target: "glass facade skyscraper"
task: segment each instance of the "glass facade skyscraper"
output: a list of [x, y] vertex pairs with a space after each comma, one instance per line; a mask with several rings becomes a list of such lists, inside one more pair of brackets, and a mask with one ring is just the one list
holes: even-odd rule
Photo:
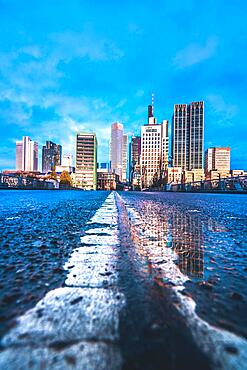
[[56, 166], [61, 165], [62, 151], [62, 146], [54, 143], [50, 141], [46, 141], [46, 145], [42, 147], [42, 172], [45, 173], [52, 171], [54, 171]]
[[122, 181], [125, 182], [127, 181], [127, 173], [128, 151], [128, 135], [124, 134], [123, 136], [122, 153]]
[[120, 176], [119, 177], [120, 181], [122, 181], [123, 177], [123, 126], [120, 122], [116, 122], [112, 124], [111, 128], [111, 132], [110, 153], [110, 166], [113, 171]]
[[179, 167], [184, 170], [203, 169], [204, 140], [204, 101], [194, 102], [190, 104], [176, 104], [174, 107], [172, 136], [172, 155], [173, 167]]

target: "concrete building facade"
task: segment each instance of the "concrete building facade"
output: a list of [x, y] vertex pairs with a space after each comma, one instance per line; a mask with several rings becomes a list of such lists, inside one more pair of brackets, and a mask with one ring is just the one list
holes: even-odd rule
[[149, 119], [148, 124], [141, 126], [141, 169], [142, 183], [144, 187], [148, 187], [154, 184], [155, 180], [161, 178], [166, 170], [168, 165], [168, 121], [164, 120], [161, 124], [158, 124], [156, 118], [150, 116]]
[[211, 171], [217, 171], [230, 172], [230, 147], [213, 147], [207, 149], [205, 155], [205, 172], [208, 173]]
[[16, 170], [22, 170], [22, 154], [23, 142], [21, 141], [16, 141]]
[[182, 182], [182, 180], [183, 172], [181, 167], [168, 167], [167, 175], [168, 179], [167, 180], [168, 184], [178, 184]]
[[28, 171], [38, 171], [38, 143], [34, 141], [33, 141], [27, 136], [23, 136], [23, 137], [22, 141], [17, 141], [16, 144], [16, 168], [17, 170]]
[[76, 137], [76, 158], [75, 179], [75, 183], [76, 187], [81, 188], [87, 190], [97, 190], [97, 143], [96, 134], [92, 133], [78, 133]]
[[116, 190], [118, 182], [119, 182], [119, 175], [118, 175], [110, 170], [110, 171], [107, 169], [98, 169], [97, 172], [97, 189], [100, 190]]

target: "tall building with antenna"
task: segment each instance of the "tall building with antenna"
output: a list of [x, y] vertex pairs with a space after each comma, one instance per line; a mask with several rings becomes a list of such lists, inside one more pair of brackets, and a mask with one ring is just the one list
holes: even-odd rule
[[168, 120], [163, 120], [161, 124], [157, 124], [157, 120], [154, 116], [154, 96], [152, 93], [152, 105], [148, 107], [148, 123], [141, 127], [141, 166], [142, 184], [144, 187], [148, 187], [162, 180], [168, 163]]

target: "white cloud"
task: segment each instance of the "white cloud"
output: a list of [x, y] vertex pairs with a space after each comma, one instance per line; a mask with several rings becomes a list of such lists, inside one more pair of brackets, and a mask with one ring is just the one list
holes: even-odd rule
[[[46, 99], [47, 92], [57, 90], [59, 87], [60, 80], [64, 75], [59, 68], [59, 63], [63, 61], [67, 63], [76, 58], [87, 58], [93, 61], [103, 61], [116, 60], [123, 57], [124, 53], [114, 42], [105, 38], [98, 37], [91, 29], [87, 29], [83, 32], [78, 32], [68, 31], [60, 33], [54, 33], [49, 36], [50, 38], [45, 46], [29, 44], [18, 49], [7, 53], [0, 53], [0, 66], [2, 77], [0, 93], [0, 99], [22, 102], [28, 105], [38, 104], [45, 104], [44, 100]], [[27, 54], [29, 59], [24, 58]], [[93, 103], [97, 104], [97, 100]], [[64, 104], [67, 104], [65, 100]]]
[[[60, 80], [63, 76], [58, 64], [62, 61], [67, 63], [76, 58], [84, 58], [94, 61], [106, 62], [110, 60], [117, 60], [125, 55], [114, 42], [105, 38], [99, 38], [93, 31], [88, 29], [79, 33], [68, 31], [50, 35], [51, 51], [48, 51], [47, 46], [28, 44], [12, 52], [0, 53], [0, 66], [2, 74], [0, 84], [0, 101], [8, 107], [5, 111], [0, 112], [1, 117], [5, 125], [9, 124], [26, 133], [39, 142], [40, 149], [46, 140], [53, 140], [63, 145], [63, 152], [70, 152], [74, 154], [76, 132], [83, 131], [96, 132], [99, 144], [99, 157], [107, 161], [110, 133], [110, 126], [117, 115], [117, 109], [123, 107], [127, 100], [123, 97], [113, 109], [101, 98], [90, 98], [83, 96], [66, 95], [61, 92]], [[41, 110], [43, 118], [33, 121], [33, 112], [37, 107]], [[51, 116], [47, 115], [46, 120], [46, 110], [51, 110]]]
[[188, 45], [183, 49], [178, 52], [174, 59], [174, 65], [178, 68], [185, 68], [199, 63], [213, 56], [216, 50], [218, 45], [218, 41], [216, 37], [212, 37], [208, 39], [204, 45], [197, 43], [192, 43]]

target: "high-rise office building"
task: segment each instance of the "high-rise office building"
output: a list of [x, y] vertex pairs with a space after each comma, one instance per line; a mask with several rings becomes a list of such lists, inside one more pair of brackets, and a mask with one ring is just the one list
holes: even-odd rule
[[38, 169], [38, 143], [34, 141], [33, 141], [27, 136], [23, 136], [23, 137], [22, 141], [17, 141], [16, 144], [16, 168], [17, 170], [28, 171], [37, 171]]
[[46, 145], [42, 147], [42, 172], [45, 173], [52, 171], [55, 171], [55, 167], [61, 165], [62, 152], [62, 148], [61, 145], [58, 145], [50, 141], [46, 141]]
[[34, 171], [38, 171], [38, 142], [33, 142], [33, 165]]
[[116, 122], [112, 124], [111, 128], [111, 132], [110, 153], [110, 167], [115, 173], [119, 175], [119, 178], [121, 182], [123, 179], [123, 126], [120, 122]]
[[127, 159], [128, 151], [128, 135], [124, 134], [123, 135], [122, 153], [122, 181], [125, 182], [127, 181], [127, 167], [128, 157]]
[[76, 137], [76, 163], [75, 178], [75, 182], [77, 187], [82, 188], [86, 190], [96, 190], [97, 186], [97, 140], [95, 134], [87, 133], [78, 133]]
[[163, 120], [162, 124], [157, 124], [156, 118], [152, 116], [153, 117], [149, 117], [148, 124], [141, 126], [141, 169], [143, 186], [146, 187], [150, 186], [154, 183], [154, 179], [159, 179], [163, 176], [165, 171], [168, 164], [168, 120]]
[[230, 148], [228, 147], [213, 147], [208, 149], [207, 149], [205, 153], [205, 171], [207, 175], [210, 171], [229, 172], [230, 172]]
[[141, 147], [141, 137], [139, 136], [133, 136], [131, 140], [131, 161], [135, 166], [139, 166], [140, 165]]
[[204, 138], [204, 101], [194, 102], [188, 105], [186, 104], [175, 104], [174, 107], [172, 137], [172, 151], [173, 167], [180, 167], [184, 170], [203, 169]]
[[129, 181], [132, 186], [137, 185], [135, 184], [140, 183], [141, 171], [140, 167], [141, 147], [141, 137], [139, 136], [132, 136], [131, 141], [129, 144]]
[[23, 142], [21, 141], [16, 141], [16, 170], [22, 170], [22, 154]]

